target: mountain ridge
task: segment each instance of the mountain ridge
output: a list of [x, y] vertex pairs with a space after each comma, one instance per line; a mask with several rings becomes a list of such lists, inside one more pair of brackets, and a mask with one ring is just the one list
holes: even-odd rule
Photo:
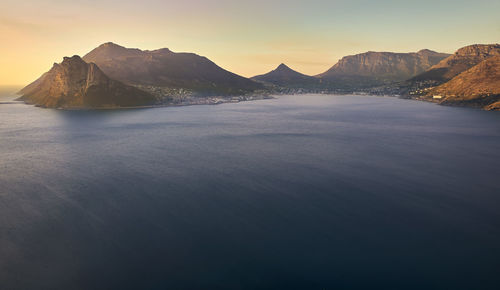
[[86, 54], [83, 59], [88, 62], [94, 62], [110, 77], [131, 85], [138, 85], [187, 89], [207, 94], [235, 95], [248, 93], [263, 88], [261, 84], [228, 71], [222, 68], [207, 58], [193, 53], [177, 53], [165, 48], [154, 50], [142, 50], [135, 48], [128, 48], [109, 42], [101, 45]]
[[328, 70], [315, 76], [325, 81], [331, 82], [333, 86], [362, 87], [367, 87], [387, 84], [392, 82], [403, 81], [425, 71], [443, 59], [449, 56], [450, 54], [440, 53], [427, 49], [423, 49], [417, 52], [408, 53], [382, 52], [369, 51], [364, 53], [346, 56], [341, 59]]
[[469, 69], [490, 57], [496, 55], [500, 55], [500, 44], [474, 44], [460, 48], [455, 53], [444, 59], [424, 72], [410, 79], [410, 81], [418, 81], [422, 82], [425, 81], [440, 84], [450, 80], [461, 73]]
[[475, 66], [459, 74], [449, 81], [431, 90], [428, 97], [438, 95], [443, 98], [440, 103], [448, 105], [474, 106], [489, 109], [500, 109], [500, 54], [487, 58]]

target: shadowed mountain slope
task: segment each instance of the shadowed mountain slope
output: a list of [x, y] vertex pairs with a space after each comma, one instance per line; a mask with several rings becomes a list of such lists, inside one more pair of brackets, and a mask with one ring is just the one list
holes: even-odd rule
[[290, 68], [284, 64], [280, 64], [276, 69], [270, 72], [265, 74], [252, 77], [251, 79], [257, 81], [271, 84], [284, 87], [307, 87], [319, 84], [319, 80], [317, 78], [300, 73]]
[[207, 94], [242, 94], [262, 88], [262, 85], [251, 80], [240, 76], [223, 69], [205, 57], [190, 53], [175, 53], [166, 48], [151, 51], [127, 48], [111, 43], [106, 43], [93, 50], [83, 57], [85, 61], [95, 63], [110, 77], [132, 85], [139, 85], [188, 89]]

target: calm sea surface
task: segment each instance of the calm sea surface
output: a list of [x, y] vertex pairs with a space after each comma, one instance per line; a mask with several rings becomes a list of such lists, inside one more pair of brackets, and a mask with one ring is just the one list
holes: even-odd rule
[[[422, 102], [370, 96], [328, 96], [304, 95], [236, 104], [109, 111], [60, 111], [19, 104], [0, 104], [0, 289], [500, 289], [500, 113], [461, 108], [444, 107]], [[4, 89], [0, 103], [14, 98]]]

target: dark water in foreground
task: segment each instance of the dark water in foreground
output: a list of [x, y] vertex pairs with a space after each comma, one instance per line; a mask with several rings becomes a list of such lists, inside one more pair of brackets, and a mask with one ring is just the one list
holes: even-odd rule
[[0, 289], [500, 289], [500, 114], [389, 98], [349, 96], [287, 96], [279, 99], [235, 104], [98, 112], [69, 112], [44, 109], [18, 104], [0, 105]]

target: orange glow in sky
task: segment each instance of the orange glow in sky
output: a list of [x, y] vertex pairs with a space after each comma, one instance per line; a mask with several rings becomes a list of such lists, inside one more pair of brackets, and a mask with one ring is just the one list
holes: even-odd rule
[[209, 0], [175, 1], [145, 0], [141, 1], [93, 0], [68, 1], [56, 0], [2, 0], [0, 15], [0, 85], [23, 85], [32, 81], [50, 68], [53, 62], [60, 62], [64, 56], [83, 55], [99, 45], [110, 41], [124, 46], [145, 49], [154, 49], [166, 47], [176, 52], [193, 52], [207, 57], [225, 69], [247, 77], [267, 72], [284, 62], [296, 70], [312, 75], [324, 72], [343, 56], [369, 51], [386, 51], [409, 52], [425, 48], [450, 53], [463, 46], [475, 43], [500, 43], [500, 1], [484, 0], [473, 1], [396, 1], [390, 0], [374, 1], [362, 0], [340, 1], [330, 0], [290, 1], [262, 0], [247, 1]]

